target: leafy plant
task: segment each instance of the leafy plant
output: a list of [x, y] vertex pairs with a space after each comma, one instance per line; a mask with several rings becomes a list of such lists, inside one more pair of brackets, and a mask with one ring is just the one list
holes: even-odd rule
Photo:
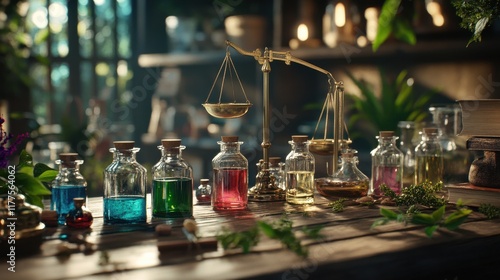
[[442, 183], [432, 184], [428, 182], [423, 182], [425, 183], [415, 185], [411, 185], [407, 187], [402, 189], [401, 194], [398, 195], [391, 189], [384, 184], [381, 185], [380, 188], [383, 195], [390, 198], [395, 202], [397, 206], [417, 206], [419, 205], [429, 207], [440, 207], [446, 204], [446, 200], [444, 198], [436, 196], [436, 193], [442, 190], [443, 185]]
[[338, 213], [343, 212], [345, 207], [343, 203], [348, 199], [342, 198], [339, 199], [330, 203], [329, 204], [330, 207], [332, 207], [332, 211], [335, 213]]
[[483, 204], [485, 203], [479, 205], [478, 212], [479, 212], [483, 214], [489, 219], [491, 219], [500, 218], [500, 208], [498, 207], [496, 207], [490, 204]]
[[[384, 70], [380, 69], [381, 90], [380, 95], [373, 91], [373, 86], [368, 84], [364, 81], [356, 78], [352, 73], [346, 72], [349, 77], [361, 91], [361, 96], [357, 96], [353, 94], [349, 94], [345, 96], [353, 101], [352, 107], [353, 111], [348, 124], [351, 127], [360, 121], [364, 121], [368, 123], [371, 130], [370, 135], [378, 134], [378, 131], [387, 130], [397, 131], [399, 121], [413, 121], [418, 122], [424, 120], [428, 115], [428, 107], [433, 96], [435, 95], [436, 91], [416, 92], [413, 91], [413, 85], [407, 84], [408, 73], [406, 70], [402, 70], [392, 83], [388, 78]], [[355, 138], [367, 135], [366, 131], [362, 133], [351, 133], [351, 138]], [[348, 131], [357, 131], [351, 129]]]
[[488, 26], [496, 19], [500, 18], [500, 0], [479, 0], [475, 1], [457, 0], [452, 0], [452, 5], [457, 9], [456, 14], [463, 20], [460, 24], [461, 27], [474, 33], [467, 45], [473, 42], [481, 42], [481, 35], [484, 29]]
[[379, 16], [377, 33], [372, 45], [372, 49], [375, 53], [381, 45], [389, 38], [391, 34], [396, 38], [409, 44], [414, 45], [416, 42], [416, 36], [409, 20], [411, 17], [408, 12], [412, 9], [400, 9], [402, 0], [386, 0], [383, 5]]
[[383, 208], [380, 209], [380, 214], [384, 217], [379, 219], [378, 219], [373, 223], [371, 228], [386, 224], [389, 222], [393, 221], [406, 224], [410, 223], [418, 225], [425, 225], [425, 232], [428, 237], [431, 237], [436, 230], [441, 227], [451, 230], [456, 230], [467, 218], [471, 212], [473, 211], [467, 208], [459, 206], [456, 210], [449, 215], [445, 216], [446, 205], [443, 205], [430, 214], [422, 213], [404, 213], [400, 210], [394, 211], [389, 209]]
[[[307, 257], [308, 253], [307, 248], [303, 247], [299, 238], [297, 238], [293, 230], [293, 223], [289, 219], [283, 218], [278, 221], [273, 223], [269, 223], [262, 221], [257, 221], [256, 225], [248, 230], [244, 231], [236, 232], [223, 228], [222, 232], [217, 235], [217, 240], [220, 242], [224, 249], [233, 248], [241, 248], [244, 253], [249, 253], [252, 247], [258, 244], [260, 240], [260, 234], [263, 234], [272, 239], [278, 240], [288, 249], [300, 256]], [[305, 226], [300, 229], [307, 237], [314, 239], [319, 239], [324, 237], [320, 234], [321, 227], [309, 227]]]

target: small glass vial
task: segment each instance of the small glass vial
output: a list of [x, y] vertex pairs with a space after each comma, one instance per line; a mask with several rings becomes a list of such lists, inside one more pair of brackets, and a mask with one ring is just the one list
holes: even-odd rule
[[269, 169], [271, 180], [274, 180], [274, 183], [276, 186], [284, 191], [285, 189], [285, 163], [281, 162], [281, 157], [269, 157]]
[[181, 144], [181, 139], [162, 139], [162, 145], [158, 146], [162, 153], [160, 161], [153, 166], [152, 212], [153, 217], [168, 218], [192, 217], [193, 211], [193, 173], [192, 168], [182, 157], [182, 150], [186, 149]]
[[238, 140], [238, 136], [222, 136], [220, 141], [216, 142], [220, 145], [220, 152], [212, 159], [213, 177], [213, 188], [211, 204], [214, 210], [241, 210], [247, 208], [248, 200], [248, 161], [240, 151], [240, 146], [244, 143]]
[[401, 121], [397, 124], [400, 130], [400, 140], [399, 144], [400, 149], [404, 156], [403, 163], [403, 187], [407, 187], [414, 183], [415, 171], [415, 149], [416, 145], [414, 144], [413, 140], [415, 132], [415, 123], [411, 121]]
[[84, 206], [85, 200], [84, 198], [74, 198], [74, 209], [70, 210], [70, 211], [66, 217], [66, 224], [68, 227], [81, 229], [84, 228], [88, 228], [92, 225], [93, 219], [92, 213]]
[[209, 179], [200, 179], [200, 184], [196, 190], [196, 192], [195, 192], [197, 200], [199, 204], [211, 203], [211, 198], [212, 188], [209, 184]]
[[147, 170], [140, 164], [136, 160], [136, 154], [141, 149], [134, 147], [135, 141], [114, 141], [114, 148], [109, 149], [113, 156], [113, 162], [104, 170], [104, 208], [103, 215], [105, 224], [116, 224], [139, 223], [146, 222], [146, 196]]
[[315, 158], [309, 151], [308, 146], [309, 144], [307, 135], [293, 135], [292, 140], [288, 142], [291, 146], [291, 151], [287, 156], [285, 162], [285, 170], [286, 176], [285, 180], [286, 188], [286, 202], [293, 204], [310, 204], [314, 203], [314, 182], [315, 162]]
[[357, 151], [353, 149], [344, 149], [341, 154], [341, 165], [339, 170], [331, 177], [321, 179], [316, 181], [318, 192], [322, 195], [331, 198], [359, 198], [367, 195], [369, 187], [369, 178], [365, 175], [357, 168], [358, 158], [356, 155]]
[[443, 151], [438, 138], [438, 132], [437, 128], [424, 128], [421, 135], [422, 139], [415, 149], [415, 161], [416, 159], [415, 179], [414, 183], [417, 185], [426, 182], [433, 184], [442, 183], [443, 181]]
[[379, 197], [383, 195], [380, 189], [380, 185], [384, 184], [397, 194], [400, 194], [403, 186], [403, 182], [402, 178], [403, 174], [403, 162], [404, 158], [403, 154], [396, 146], [396, 141], [399, 137], [394, 136], [394, 131], [380, 131], [377, 137], [379, 144], [371, 153], [372, 163], [372, 176], [371, 178], [369, 194]]
[[58, 225], [64, 225], [66, 220], [66, 216], [69, 212], [74, 207], [73, 200], [76, 197], [80, 197], [87, 198], [87, 183], [79, 171], [79, 167], [84, 161], [78, 159], [78, 154], [74, 153], [62, 153], [58, 155], [60, 160], [56, 160], [56, 164], [59, 164], [59, 172], [58, 174], [52, 183], [51, 206], [51, 210], [55, 210], [58, 215]]

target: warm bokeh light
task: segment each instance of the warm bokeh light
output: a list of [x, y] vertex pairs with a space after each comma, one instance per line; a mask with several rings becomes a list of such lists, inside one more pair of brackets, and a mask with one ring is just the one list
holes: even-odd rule
[[378, 27], [378, 12], [377, 8], [373, 7], [370, 7], [365, 10], [365, 16], [367, 24], [366, 29], [366, 36], [369, 41], [373, 41], [375, 38], [377, 33]]
[[175, 16], [168, 16], [165, 21], [167, 28], [171, 29], [175, 29], [178, 26], [179, 22], [177, 17]]
[[356, 41], [357, 45], [360, 47], [365, 47], [368, 43], [368, 39], [364, 36], [359, 36]]
[[337, 3], [335, 6], [334, 20], [337, 27], [343, 27], [346, 23], [346, 11], [345, 7], [343, 3]]
[[309, 37], [309, 32], [308, 28], [306, 24], [300, 24], [297, 29], [297, 38], [301, 41], [306, 41]]

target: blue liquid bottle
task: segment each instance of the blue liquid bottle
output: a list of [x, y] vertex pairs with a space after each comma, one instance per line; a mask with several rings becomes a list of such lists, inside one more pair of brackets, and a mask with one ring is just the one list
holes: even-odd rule
[[59, 164], [59, 172], [52, 184], [52, 189], [51, 210], [55, 210], [58, 215], [58, 225], [64, 225], [66, 221], [66, 216], [74, 207], [73, 199], [77, 197], [85, 198], [85, 203], [87, 196], [87, 183], [79, 171], [79, 167], [84, 161], [78, 159], [78, 154], [74, 153], [61, 153], [59, 156], [59, 160], [56, 160], [56, 164]]
[[134, 147], [135, 141], [114, 141], [114, 147], [109, 150], [114, 154], [113, 161], [104, 171], [104, 207], [103, 215], [105, 224], [116, 224], [139, 223], [146, 222], [146, 192], [147, 170], [136, 161], [136, 154], [140, 149]]

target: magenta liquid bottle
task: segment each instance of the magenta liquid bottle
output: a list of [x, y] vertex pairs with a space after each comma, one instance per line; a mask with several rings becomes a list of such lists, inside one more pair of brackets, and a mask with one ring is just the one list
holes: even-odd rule
[[237, 136], [222, 136], [222, 141], [217, 142], [221, 148], [220, 153], [215, 156], [212, 161], [213, 173], [213, 187], [211, 204], [214, 210], [241, 210], [247, 208], [248, 200], [248, 160], [240, 153], [240, 145], [244, 142], [239, 142]]
[[379, 145], [371, 152], [372, 160], [372, 174], [369, 194], [379, 197], [383, 195], [381, 191], [380, 186], [384, 184], [397, 194], [400, 194], [403, 186], [403, 175], [404, 155], [396, 146], [396, 141], [399, 137], [394, 136], [394, 131], [380, 131], [378, 137]]

